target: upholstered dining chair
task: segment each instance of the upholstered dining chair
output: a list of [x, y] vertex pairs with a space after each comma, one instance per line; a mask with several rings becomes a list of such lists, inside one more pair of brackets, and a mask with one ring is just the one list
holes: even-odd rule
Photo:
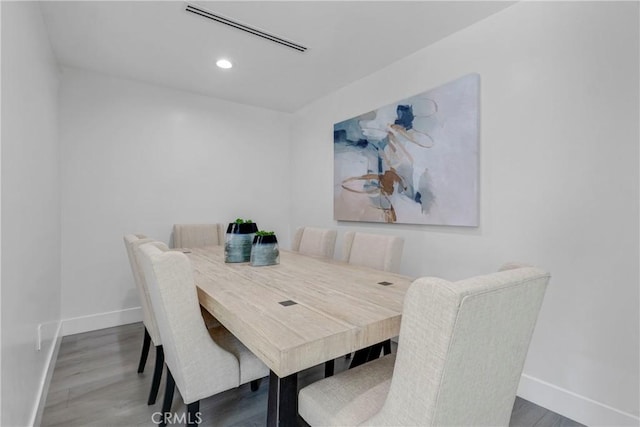
[[225, 240], [225, 235], [222, 224], [174, 224], [173, 229], [173, 248], [190, 248], [223, 245]]
[[148, 400], [148, 405], [154, 404], [156, 400], [161, 379], [164, 362], [163, 348], [154, 313], [152, 308], [147, 286], [139, 263], [135, 254], [135, 250], [139, 245], [154, 241], [141, 234], [128, 234], [124, 236], [124, 241], [132, 271], [136, 287], [138, 291], [142, 309], [143, 316], [144, 334], [142, 350], [138, 367], [138, 373], [143, 373], [149, 353], [150, 344], [153, 343], [156, 356], [151, 388]]
[[304, 387], [299, 394], [299, 414], [312, 426], [362, 425], [373, 426], [419, 425], [424, 426], [457, 425], [508, 425], [527, 351], [550, 276], [547, 272], [531, 267], [514, 268], [512, 264], [508, 270], [455, 282], [434, 278], [421, 278], [414, 281], [405, 296], [398, 352]]
[[404, 241], [401, 237], [349, 231], [344, 234], [343, 243], [343, 260], [351, 264], [364, 266], [384, 271], [395, 272], [399, 271]]
[[336, 230], [311, 227], [301, 227], [296, 230], [292, 243], [292, 250], [302, 254], [327, 258], [333, 258], [335, 247], [335, 243], [337, 234]]
[[[351, 264], [364, 266], [384, 271], [388, 271], [396, 273], [399, 271], [404, 241], [401, 237], [349, 231], [344, 234], [343, 243], [343, 260]], [[391, 340], [386, 340], [383, 344], [383, 351], [386, 356], [391, 353]]]
[[[298, 252], [305, 255], [315, 256], [325, 258], [332, 259], [334, 255], [337, 231], [335, 230], [311, 227], [299, 227], [295, 233], [292, 242], [292, 251]], [[333, 375], [335, 363], [333, 360], [325, 362], [325, 376]]]
[[219, 327], [207, 330], [201, 318], [197, 293], [190, 261], [185, 254], [178, 251], [162, 251], [153, 242], [138, 246], [143, 273], [150, 291], [151, 299], [164, 349], [167, 372], [166, 386], [162, 410], [164, 415], [170, 411], [176, 385], [187, 407], [187, 421], [196, 421], [200, 400], [246, 383], [251, 382], [251, 389], [255, 391], [258, 380], [268, 375], [269, 371], [265, 365], [225, 328]]
[[[224, 245], [225, 241], [225, 233], [222, 224], [217, 223], [213, 224], [174, 224], [173, 229], [173, 248], [195, 248], [209, 246], [215, 246]], [[220, 326], [218, 320], [202, 307], [201, 314], [208, 328]]]

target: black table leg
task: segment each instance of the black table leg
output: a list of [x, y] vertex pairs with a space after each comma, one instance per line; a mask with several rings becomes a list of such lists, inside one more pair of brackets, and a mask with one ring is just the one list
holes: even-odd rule
[[279, 377], [272, 371], [270, 371], [269, 384], [268, 402], [267, 423], [267, 427], [277, 427], [278, 423], [278, 407]]
[[267, 427], [293, 427], [297, 426], [297, 415], [298, 411], [297, 398], [297, 373], [282, 378], [278, 377], [273, 371], [270, 371], [268, 404], [267, 423]]

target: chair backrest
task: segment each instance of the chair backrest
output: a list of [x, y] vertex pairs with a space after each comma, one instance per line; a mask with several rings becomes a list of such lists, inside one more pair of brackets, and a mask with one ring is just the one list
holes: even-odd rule
[[177, 251], [162, 251], [151, 243], [138, 246], [138, 251], [143, 273], [149, 287], [151, 299], [163, 345], [165, 361], [173, 376], [182, 397], [187, 404], [239, 385], [240, 378], [239, 363], [236, 357], [219, 346], [212, 340], [202, 318], [191, 264], [185, 254]]
[[335, 243], [337, 234], [336, 230], [308, 227], [301, 227], [296, 230], [292, 243], [292, 250], [303, 254], [328, 258], [333, 258], [335, 247]]
[[345, 232], [343, 247], [343, 260], [351, 264], [366, 266], [380, 270], [393, 272], [397, 273], [399, 271], [404, 239], [400, 237], [356, 232]]
[[123, 237], [135, 283], [140, 299], [143, 315], [143, 322], [154, 345], [157, 346], [162, 344], [157, 325], [157, 322], [152, 307], [148, 288], [138, 259], [136, 255], [135, 248], [142, 244], [153, 242], [153, 240], [141, 234], [128, 234]]
[[173, 231], [173, 248], [193, 248], [198, 247], [223, 245], [225, 240], [225, 235], [222, 224], [174, 224]]
[[496, 273], [455, 282], [434, 278], [422, 278], [415, 281], [406, 294], [396, 362], [389, 392], [383, 408], [366, 425], [422, 425], [429, 426], [452, 425], [508, 425], [527, 351], [550, 276], [544, 271], [531, 267], [509, 269]]

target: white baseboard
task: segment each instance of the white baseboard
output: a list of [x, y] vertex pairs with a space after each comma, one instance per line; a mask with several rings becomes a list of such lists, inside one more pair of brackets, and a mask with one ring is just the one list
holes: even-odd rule
[[142, 321], [143, 317], [141, 306], [132, 308], [83, 316], [65, 319], [62, 322], [62, 335], [65, 336], [128, 324]]
[[62, 338], [61, 332], [62, 328], [62, 322], [61, 321], [49, 325], [55, 327], [53, 334], [50, 348], [48, 352], [45, 367], [41, 379], [37, 396], [31, 416], [29, 425], [37, 427], [40, 426], [50, 383], [55, 368], [55, 364], [60, 346]]
[[54, 371], [58, 353], [63, 336], [107, 328], [142, 321], [142, 312], [141, 307], [133, 308], [66, 319], [50, 324], [43, 324], [43, 337], [51, 336], [52, 342], [47, 355], [45, 368], [42, 375], [37, 396], [38, 396], [31, 413], [29, 425], [38, 427], [41, 423], [42, 416], [46, 402], [46, 398], [51, 380]]
[[640, 423], [640, 417], [617, 409], [536, 378], [523, 374], [519, 386], [517, 394], [522, 398], [587, 426], [614, 426], [618, 427], [629, 426], [639, 427]]

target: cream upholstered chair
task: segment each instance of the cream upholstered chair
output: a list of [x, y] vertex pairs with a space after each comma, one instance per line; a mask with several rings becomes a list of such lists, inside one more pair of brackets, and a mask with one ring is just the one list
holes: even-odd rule
[[296, 230], [292, 243], [292, 250], [306, 255], [317, 256], [327, 258], [333, 258], [335, 247], [335, 243], [337, 234], [336, 230], [308, 227], [301, 227]]
[[[222, 224], [219, 223], [215, 224], [174, 224], [173, 229], [173, 248], [195, 248], [199, 247], [224, 245], [225, 241], [225, 235]], [[220, 326], [218, 320], [202, 307], [201, 314], [208, 328]]]
[[162, 339], [167, 367], [167, 380], [162, 412], [166, 415], [170, 410], [176, 385], [187, 407], [187, 420], [196, 420], [200, 399], [252, 382], [252, 390], [257, 389], [257, 380], [270, 374], [268, 368], [230, 333], [221, 326], [207, 330], [200, 315], [198, 298], [191, 265], [185, 254], [177, 251], [162, 251], [153, 242], [138, 246], [139, 259], [148, 285], [160, 335]]
[[533, 267], [512, 268], [508, 270], [455, 282], [434, 278], [420, 278], [412, 284], [405, 297], [398, 350], [396, 355], [390, 355], [309, 385], [299, 392], [299, 413], [309, 424], [326, 426], [345, 425], [389, 426], [408, 425], [436, 426], [445, 425], [508, 425], [527, 351], [550, 274]]
[[351, 264], [364, 266], [380, 270], [398, 273], [399, 270], [404, 241], [401, 237], [381, 235], [349, 231], [344, 234], [343, 251], [343, 260]]
[[[296, 230], [292, 243], [292, 250], [306, 255], [315, 256], [332, 259], [334, 255], [335, 243], [337, 234], [336, 230], [325, 229], [312, 227], [301, 227]], [[325, 376], [329, 376], [333, 375], [334, 369], [334, 360], [325, 362]]]
[[[397, 273], [399, 271], [404, 241], [404, 239], [400, 237], [349, 231], [345, 233], [343, 245], [343, 260], [351, 264], [364, 266], [384, 271]], [[391, 353], [391, 340], [386, 340], [383, 345], [384, 353], [386, 355]]]
[[174, 224], [173, 231], [173, 248], [190, 248], [223, 245], [225, 240], [225, 235], [222, 224]]
[[135, 249], [142, 244], [154, 241], [141, 234], [128, 234], [124, 236], [124, 241], [136, 286], [140, 299], [143, 315], [144, 334], [142, 350], [138, 367], [138, 373], [142, 373], [144, 370], [149, 350], [150, 344], [153, 343], [156, 353], [156, 359], [150, 394], [148, 400], [148, 405], [154, 404], [156, 400], [158, 392], [164, 364], [163, 348], [154, 313], [152, 308], [147, 286], [139, 263], [135, 254]]

